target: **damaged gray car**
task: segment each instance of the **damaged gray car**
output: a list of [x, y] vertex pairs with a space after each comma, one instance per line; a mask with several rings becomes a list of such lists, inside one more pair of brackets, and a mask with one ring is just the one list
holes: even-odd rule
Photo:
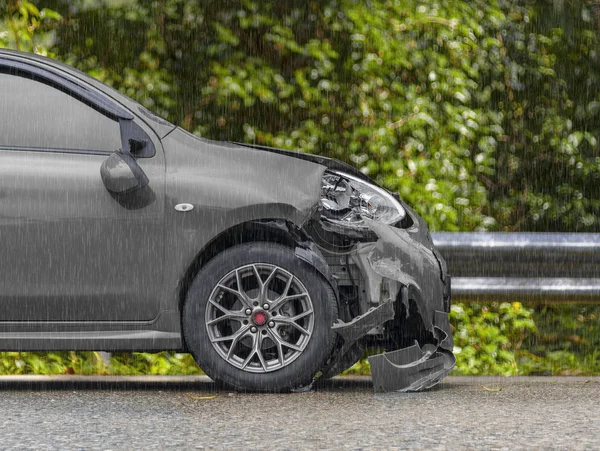
[[190, 352], [209, 377], [238, 389], [258, 391], [285, 391], [310, 386], [315, 379], [332, 377], [354, 364], [369, 348], [373, 382], [377, 390], [418, 390], [437, 384], [455, 365], [448, 315], [450, 308], [450, 278], [443, 258], [435, 250], [425, 222], [395, 194], [381, 188], [361, 172], [337, 160], [254, 145], [216, 142], [196, 137], [158, 117], [124, 95], [72, 68], [40, 56], [1, 50], [0, 55], [0, 203], [2, 214], [0, 225], [0, 351], [83, 350], [128, 351], [176, 350]]

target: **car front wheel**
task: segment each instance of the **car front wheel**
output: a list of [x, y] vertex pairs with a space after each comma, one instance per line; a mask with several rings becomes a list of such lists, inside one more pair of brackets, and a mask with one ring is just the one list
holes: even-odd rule
[[196, 276], [188, 292], [183, 311], [183, 331], [187, 346], [204, 372], [214, 380], [221, 381], [235, 388], [257, 391], [283, 391], [309, 384], [328, 358], [335, 344], [336, 334], [330, 329], [337, 316], [337, 302], [333, 291], [325, 279], [310, 265], [296, 256], [294, 250], [278, 244], [257, 242], [239, 245], [226, 250], [209, 261]]

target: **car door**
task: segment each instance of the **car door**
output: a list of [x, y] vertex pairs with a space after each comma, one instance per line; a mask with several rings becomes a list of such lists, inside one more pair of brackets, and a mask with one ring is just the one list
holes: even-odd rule
[[[150, 321], [159, 315], [161, 302], [164, 231], [164, 157], [160, 142], [147, 125], [137, 117], [123, 122], [106, 114], [104, 109], [56, 84], [56, 79], [49, 80], [20, 71], [0, 71], [0, 279], [0, 321]], [[154, 153], [136, 161], [150, 180], [144, 191], [122, 196], [110, 195], [103, 183], [100, 173], [101, 164], [127, 141], [128, 132], [138, 141], [146, 139]]]

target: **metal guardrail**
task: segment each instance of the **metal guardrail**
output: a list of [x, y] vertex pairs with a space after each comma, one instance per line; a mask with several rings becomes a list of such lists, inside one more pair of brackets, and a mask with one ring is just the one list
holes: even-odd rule
[[511, 301], [534, 302], [600, 302], [600, 234], [574, 233], [456, 233], [441, 232], [432, 234], [434, 244], [447, 261], [452, 280], [452, 295], [454, 301]]

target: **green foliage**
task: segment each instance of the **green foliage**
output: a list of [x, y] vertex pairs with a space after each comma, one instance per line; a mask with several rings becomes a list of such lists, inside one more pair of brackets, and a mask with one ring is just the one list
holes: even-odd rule
[[582, 1], [566, 2], [558, 15], [550, 2], [540, 1], [526, 7], [517, 2], [511, 11], [503, 39], [506, 53], [511, 58], [505, 66], [505, 84], [498, 89], [496, 109], [502, 116], [505, 133], [497, 150], [497, 171], [489, 183], [492, 214], [504, 230], [590, 232], [600, 232], [600, 156], [597, 139], [600, 133], [600, 120], [598, 114], [600, 103], [600, 70], [598, 12]]
[[576, 305], [551, 305], [539, 306], [534, 314], [538, 327], [538, 333], [524, 339], [522, 349], [527, 351], [522, 352], [520, 358], [520, 365], [525, 373], [563, 375], [591, 375], [600, 373], [600, 305], [574, 304]]
[[109, 370], [111, 374], [128, 375], [196, 375], [203, 374], [196, 364], [191, 354], [164, 352], [154, 354], [142, 353], [116, 353], [111, 356], [110, 366]]
[[55, 11], [47, 8], [40, 9], [32, 2], [25, 0], [0, 0], [0, 9], [6, 13], [0, 19], [0, 48], [7, 48], [32, 52], [48, 56], [55, 56], [48, 52], [48, 47], [51, 42], [51, 37], [47, 32], [49, 26], [61, 19], [61, 15]]
[[454, 351], [457, 358], [455, 373], [465, 375], [502, 375], [506, 376], [522, 374], [519, 364], [520, 351], [525, 338], [536, 332], [536, 326], [532, 317], [532, 311], [523, 307], [519, 302], [512, 303], [493, 303], [489, 305], [473, 304], [456, 304], [452, 306], [450, 317], [454, 327], [453, 336], [455, 342]]
[[104, 362], [98, 352], [72, 352], [62, 351], [60, 352], [43, 352], [39, 353], [25, 352], [10, 352], [0, 353], [0, 374], [45, 374], [114, 375], [194, 375], [203, 374], [198, 367], [190, 354], [163, 352], [153, 354], [143, 353], [113, 353], [109, 362]]
[[48, 352], [33, 353], [19, 352], [6, 352], [0, 354], [0, 374], [10, 374], [14, 375], [23, 374], [70, 374], [75, 373], [90, 374], [90, 368], [95, 368], [91, 372], [93, 374], [103, 374], [101, 361], [97, 353]]

